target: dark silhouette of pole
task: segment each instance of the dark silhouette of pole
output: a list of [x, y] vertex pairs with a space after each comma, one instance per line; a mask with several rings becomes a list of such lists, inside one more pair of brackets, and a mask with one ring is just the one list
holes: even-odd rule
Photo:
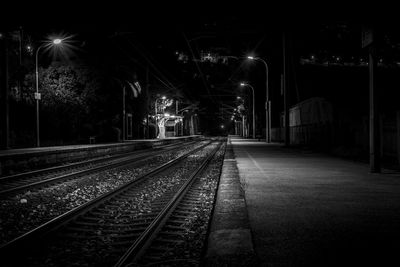
[[271, 142], [271, 102], [269, 98], [269, 68], [267, 62], [261, 58], [257, 57], [249, 56], [247, 58], [252, 60], [256, 60], [260, 61], [264, 64], [266, 73], [266, 99], [265, 103], [266, 117], [266, 142], [269, 143]]
[[36, 146], [40, 148], [40, 135], [39, 124], [40, 126], [39, 119], [39, 100], [41, 99], [41, 95], [39, 92], [39, 82], [38, 63], [38, 57], [40, 49], [45, 46], [56, 45], [60, 45], [63, 41], [63, 39], [56, 38], [50, 43], [44, 43], [37, 48], [35, 55], [35, 67], [36, 87], [35, 97], [36, 103]]
[[125, 86], [123, 86], [122, 91], [122, 104], [123, 108], [122, 113], [122, 141], [125, 141], [126, 139], [126, 102], [125, 104], [126, 91]]
[[8, 43], [7, 36], [1, 33], [0, 40], [0, 94], [1, 100], [0, 105], [1, 115], [0, 119], [1, 123], [1, 138], [0, 145], [1, 149], [8, 149], [10, 144], [9, 143], [9, 95], [8, 72]]
[[[149, 66], [147, 63], [146, 70], [146, 96], [148, 97], [149, 93], [148, 95], [149, 89]], [[149, 134], [149, 124], [150, 114], [148, 113], [147, 112], [146, 129], [146, 139], [149, 139], [150, 135]], [[148, 106], [148, 101], [147, 103], [147, 108]], [[147, 110], [148, 112], [148, 109]]]
[[[376, 86], [376, 71], [377, 67], [376, 56], [376, 50], [374, 42], [369, 46], [369, 86], [370, 108], [370, 169], [371, 173], [378, 173], [381, 171], [380, 160], [380, 138], [379, 117], [378, 100]], [[372, 32], [373, 37], [374, 32]]]
[[40, 127], [39, 118], [39, 102], [41, 98], [41, 96], [39, 92], [39, 83], [38, 64], [38, 56], [40, 49], [45, 45], [43, 44], [37, 48], [35, 55], [35, 80], [36, 90], [35, 94], [36, 106], [36, 146], [39, 147], [40, 147], [40, 130], [39, 125]]
[[255, 96], [254, 87], [252, 85], [245, 83], [241, 83], [241, 86], [249, 86], [247, 87], [251, 88], [252, 94], [252, 126], [253, 130], [252, 135], [253, 139], [255, 139]]
[[285, 139], [284, 143], [286, 147], [290, 145], [290, 134], [289, 115], [289, 92], [288, 88], [289, 78], [288, 73], [289, 75], [289, 60], [288, 62], [289, 57], [288, 52], [287, 37], [288, 37], [286, 32], [284, 32], [282, 37], [283, 53], [283, 82], [284, 104], [284, 123]]

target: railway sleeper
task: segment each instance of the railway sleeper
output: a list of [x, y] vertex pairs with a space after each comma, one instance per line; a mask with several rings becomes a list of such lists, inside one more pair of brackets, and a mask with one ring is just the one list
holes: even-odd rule
[[167, 223], [168, 224], [176, 226], [180, 226], [186, 223], [186, 221], [184, 220], [174, 219], [170, 218]]
[[166, 225], [163, 227], [163, 231], [164, 230], [168, 232], [169, 230], [178, 231], [176, 232], [181, 232], [186, 230], [187, 229], [182, 227], [170, 225]]
[[[141, 218], [143, 217], [133, 218], [132, 216], [128, 216], [122, 215], [123, 216], [119, 216], [118, 219], [129, 221], [131, 223], [149, 223], [152, 221], [153, 217], [149, 217]], [[117, 218], [101, 218], [88, 215], [83, 215], [85, 216], [80, 217], [81, 220], [89, 222], [99, 222], [97, 221], [102, 220], [106, 223], [110, 223], [112, 222]]]

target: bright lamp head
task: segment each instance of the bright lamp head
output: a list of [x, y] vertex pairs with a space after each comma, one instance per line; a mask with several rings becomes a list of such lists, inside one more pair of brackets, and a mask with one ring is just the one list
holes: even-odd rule
[[52, 43], [57, 45], [62, 43], [62, 39], [56, 38], [58, 39], [54, 39], [53, 41], [54, 42]]

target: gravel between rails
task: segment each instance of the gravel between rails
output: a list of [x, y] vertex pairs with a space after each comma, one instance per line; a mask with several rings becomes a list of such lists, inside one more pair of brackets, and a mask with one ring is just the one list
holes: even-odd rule
[[[141, 260], [137, 263], [128, 264], [127, 267], [140, 266], [201, 266], [203, 257], [205, 253], [208, 229], [213, 209], [224, 157], [226, 143], [224, 143], [214, 158], [210, 166], [204, 171], [200, 177], [192, 187], [196, 193], [190, 196], [192, 200], [195, 198], [201, 205], [194, 205], [190, 213], [185, 216], [184, 224], [180, 225], [181, 231], [175, 229], [174, 238], [170, 237], [166, 237], [167, 239], [171, 238], [174, 242], [168, 245], [164, 243], [164, 250], [161, 254], [157, 252], [154, 258], [150, 256], [153, 245], [159, 246], [158, 237], [153, 241], [151, 246], [147, 250]], [[169, 232], [167, 223], [161, 231], [159, 237], [163, 239], [162, 235]], [[174, 213], [170, 216], [174, 218]], [[176, 238], [178, 234], [180, 238]], [[157, 261], [153, 260], [157, 257]]]
[[141, 220], [146, 220], [151, 213], [156, 214], [159, 212], [160, 206], [156, 203], [165, 202], [165, 198], [170, 198], [177, 191], [190, 175], [215, 147], [215, 145], [212, 145], [188, 157], [172, 169], [165, 173], [161, 173], [152, 177], [144, 182], [139, 188], [135, 188], [129, 192], [129, 198], [123, 198], [113, 202], [111, 209], [107, 208], [107, 202], [82, 217], [89, 216], [93, 212], [102, 210], [101, 218], [95, 224], [85, 227], [85, 232], [75, 232], [74, 227], [75, 221], [65, 226], [66, 232], [63, 230], [58, 231], [51, 236], [53, 241], [47, 244], [42, 251], [28, 258], [29, 266], [112, 266], [130, 245], [134, 241], [134, 237], [130, 238], [126, 244], [121, 244], [120, 235], [124, 236], [127, 232], [138, 231], [134, 221]]
[[127, 182], [135, 179], [142, 174], [158, 166], [183, 154], [196, 147], [201, 146], [204, 142], [187, 147], [177, 152], [171, 152], [162, 154], [148, 160], [141, 162], [140, 166], [129, 166], [117, 168], [86, 176], [73, 180], [51, 186], [32, 192], [28, 191], [7, 199], [0, 200], [0, 245], [5, 243], [74, 208], [103, 194], [118, 187]]

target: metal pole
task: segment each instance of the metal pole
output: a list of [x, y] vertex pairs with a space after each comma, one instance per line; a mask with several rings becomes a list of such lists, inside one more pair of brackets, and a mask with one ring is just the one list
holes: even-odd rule
[[288, 52], [286, 40], [286, 33], [284, 32], [282, 37], [283, 47], [283, 74], [284, 100], [284, 119], [285, 125], [284, 123], [285, 131], [285, 146], [289, 146], [290, 145], [290, 141], [289, 114], [290, 109], [289, 111], [288, 82], [288, 66], [287, 62], [288, 58]]
[[255, 136], [255, 94], [254, 89], [255, 88], [251, 87], [253, 92], [253, 139], [257, 138]]
[[156, 123], [155, 128], [155, 136], [157, 139], [158, 133], [158, 125], [157, 110], [157, 103], [158, 97], [155, 101], [155, 125]]
[[245, 118], [243, 117], [245, 117], [243, 114], [242, 119], [242, 133], [243, 139], [245, 136]]
[[267, 139], [267, 143], [270, 143], [271, 137], [270, 138], [271, 130], [270, 114], [269, 109], [269, 71], [267, 63], [263, 60], [262, 60], [265, 66], [266, 70], [266, 102], [267, 106], [266, 115], [266, 131], [268, 132]]
[[369, 49], [369, 83], [370, 105], [370, 171], [373, 173], [377, 173], [381, 172], [380, 159], [380, 141], [379, 120], [379, 116], [377, 96], [377, 91], [375, 87], [376, 81], [375, 71], [377, 67], [377, 63], [375, 57], [376, 50], [373, 44]]
[[[149, 89], [149, 64], [147, 64], [146, 67], [146, 97], [148, 97], [149, 93], [148, 95]], [[147, 131], [146, 132], [146, 139], [149, 139], [150, 135], [149, 134], [149, 124], [150, 114], [147, 114], [147, 118], [146, 127]], [[146, 110], [148, 110], [147, 108], [149, 107], [147, 107]]]
[[123, 101], [122, 105], [123, 104], [122, 123], [122, 141], [125, 141], [126, 137], [126, 115], [125, 98], [125, 86], [123, 86], [122, 95], [123, 93], [122, 101]]
[[268, 104], [268, 122], [269, 122], [268, 124], [269, 136], [268, 142], [269, 144], [272, 140], [271, 127], [272, 123], [271, 118], [271, 102], [269, 99]]
[[39, 124], [39, 102], [40, 98], [39, 89], [39, 84], [38, 65], [38, 54], [43, 45], [40, 45], [36, 51], [35, 60], [35, 68], [36, 86], [36, 92], [35, 96], [36, 102], [36, 146], [39, 147], [40, 147], [40, 133]]
[[0, 39], [0, 46], [1, 44], [0, 53], [0, 98], [1, 102], [0, 105], [1, 109], [1, 114], [0, 119], [2, 131], [0, 145], [0, 149], [9, 149], [10, 140], [9, 135], [9, 92], [8, 69], [8, 42], [7, 37], [8, 37], [5, 33]]
[[254, 87], [249, 84], [246, 84], [251, 88], [252, 92], [252, 96], [253, 114], [252, 122], [253, 126], [253, 139], [255, 139], [255, 96]]
[[266, 142], [269, 143], [270, 143], [271, 139], [270, 137], [271, 131], [270, 110], [269, 103], [270, 105], [269, 94], [269, 70], [268, 65], [265, 60], [264, 60], [260, 58], [255, 58], [258, 60], [262, 61], [265, 67], [266, 71], [266, 100], [265, 104], [266, 116]]

